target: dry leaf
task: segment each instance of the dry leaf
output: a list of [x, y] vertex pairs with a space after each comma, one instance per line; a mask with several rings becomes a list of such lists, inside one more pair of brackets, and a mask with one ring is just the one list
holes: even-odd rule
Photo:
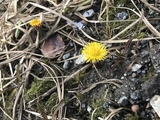
[[45, 57], [50, 58], [54, 58], [61, 53], [64, 52], [65, 45], [60, 35], [58, 34], [54, 34], [50, 36], [49, 39], [44, 42], [41, 47], [41, 51]]

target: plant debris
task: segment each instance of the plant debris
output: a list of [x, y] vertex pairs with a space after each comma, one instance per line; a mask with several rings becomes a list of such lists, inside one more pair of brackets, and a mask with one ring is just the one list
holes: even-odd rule
[[159, 112], [160, 80], [160, 46], [159, 42], [160, 38], [160, 27], [159, 23], [160, 7], [160, 1], [144, 0], [29, 0], [0, 0], [0, 17], [1, 15], [0, 28], [1, 31], [0, 36], [0, 120], [26, 120], [30, 119], [37, 120], [50, 120], [54, 119], [59, 120], [69, 119], [80, 120], [157, 120], [160, 118]]
[[49, 58], [53, 58], [57, 57], [57, 55], [61, 54], [63, 51], [64, 53], [65, 45], [62, 39], [59, 34], [55, 34], [53, 35], [52, 35], [43, 43], [41, 47], [41, 51], [45, 57]]

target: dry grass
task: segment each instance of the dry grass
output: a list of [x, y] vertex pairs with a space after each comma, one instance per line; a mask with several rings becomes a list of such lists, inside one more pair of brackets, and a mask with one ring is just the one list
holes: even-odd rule
[[[133, 0], [131, 0], [135, 10], [125, 7], [117, 7], [113, 6], [114, 0], [102, 0], [100, 9], [99, 10], [99, 14], [96, 20], [90, 20], [83, 17], [81, 11], [88, 9], [92, 6], [94, 0], [65, 0], [61, 2], [57, 0], [31, 0], [28, 2], [25, 0], [5, 0], [0, 5], [4, 7], [4, 11], [0, 11], [1, 16], [0, 27], [1, 34], [0, 32], [0, 100], [2, 104], [0, 108], [4, 115], [6, 119], [14, 120], [16, 119], [21, 120], [23, 115], [23, 111], [27, 112], [28, 120], [33, 115], [45, 119], [56, 119], [60, 120], [65, 119], [65, 113], [66, 109], [64, 99], [65, 94], [64, 92], [65, 88], [65, 84], [72, 78], [89, 67], [89, 64], [76, 71], [68, 76], [64, 76], [62, 71], [59, 66], [55, 64], [51, 67], [45, 62], [44, 57], [41, 53], [37, 53], [36, 50], [39, 49], [43, 42], [52, 34], [56, 32], [65, 38], [68, 39], [81, 46], [84, 46], [87, 42], [87, 40], [92, 41], [99, 41], [97, 38], [91, 36], [83, 30], [79, 29], [83, 36], [78, 35], [73, 28], [70, 32], [66, 31], [67, 25], [66, 21], [73, 25], [77, 26], [71, 18], [65, 16], [64, 13], [69, 5], [71, 10], [74, 10], [74, 14], [83, 20], [87, 21], [90, 24], [100, 24], [105, 23], [106, 27], [105, 31], [108, 36], [108, 39], [99, 40], [105, 44], [123, 43], [129, 41], [129, 36], [125, 37], [122, 37], [124, 33], [138, 25], [140, 23], [145, 25], [144, 27], [150, 31], [146, 37], [141, 39], [134, 37], [132, 41], [147, 40], [157, 40], [160, 38], [160, 34], [153, 25], [151, 25], [147, 18], [144, 15], [143, 10], [139, 10], [135, 4]], [[43, 68], [48, 74], [50, 79], [55, 85], [55, 86], [39, 96], [34, 99], [30, 101], [25, 101], [24, 97], [26, 91], [29, 84], [29, 76], [35, 73], [31, 73], [33, 66], [37, 64]], [[113, 30], [110, 26], [110, 24], [116, 22], [123, 23], [124, 21], [110, 19], [109, 12], [112, 8], [117, 9], [122, 9], [127, 10], [133, 14], [138, 18], [134, 19], [128, 19], [129, 25], [118, 33], [114, 35]], [[37, 111], [32, 111], [32, 106], [47, 96], [49, 96], [53, 91], [57, 91], [58, 97], [57, 105], [51, 107], [53, 107], [52, 111], [48, 111], [49, 115], [45, 115], [43, 110]], [[104, 80], [104, 81], [96, 83], [81, 92], [83, 93], [87, 92], [95, 87], [99, 84], [113, 84], [117, 85], [116, 80], [108, 81]], [[42, 26], [39, 28], [34, 28], [29, 25], [29, 21], [35, 18], [39, 18], [42, 22]], [[158, 12], [160, 10], [148, 3], [144, 0], [141, 0], [146, 6]], [[120, 108], [115, 111], [111, 112], [108, 117], [105, 118], [105, 120], [109, 120], [115, 114], [124, 108]], [[11, 89], [10, 93], [7, 97], [8, 89]], [[74, 59], [79, 55], [69, 58], [70, 59]], [[56, 63], [63, 63], [62, 59]], [[134, 32], [130, 35], [135, 36]], [[7, 104], [12, 101], [11, 105]], [[103, 18], [105, 13], [106, 18]], [[59, 74], [57, 76], [57, 70]]]

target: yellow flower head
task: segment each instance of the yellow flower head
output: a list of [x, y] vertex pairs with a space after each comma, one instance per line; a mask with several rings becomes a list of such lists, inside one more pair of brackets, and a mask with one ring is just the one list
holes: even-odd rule
[[37, 27], [41, 26], [41, 21], [38, 19], [32, 19], [29, 24], [33, 27]]
[[85, 46], [84, 47], [82, 51], [82, 55], [83, 55], [85, 60], [87, 61], [85, 62], [89, 62], [96, 63], [97, 62], [105, 59], [107, 54], [108, 54], [108, 52], [106, 48], [103, 44], [96, 42], [93, 42], [89, 43]]

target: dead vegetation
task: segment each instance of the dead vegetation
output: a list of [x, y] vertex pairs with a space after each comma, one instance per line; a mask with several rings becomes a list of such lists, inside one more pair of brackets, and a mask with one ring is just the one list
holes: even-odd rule
[[[70, 89], [66, 83], [76, 82], [80, 84], [81, 78], [87, 69], [93, 65], [89, 64], [85, 64], [74, 67], [69, 71], [62, 69], [62, 63], [66, 61], [61, 57], [66, 53], [72, 52], [72, 56], [66, 59], [67, 60], [76, 60], [80, 54], [80, 50], [88, 41], [99, 41], [107, 46], [116, 44], [117, 45], [110, 48], [110, 54], [114, 54], [117, 48], [123, 46], [122, 43], [127, 43], [131, 36], [133, 37], [133, 42], [143, 40], [158, 40], [160, 37], [160, 32], [148, 21], [152, 21], [152, 18], [148, 19], [145, 15], [144, 10], [137, 7], [134, 0], [129, 0], [133, 8], [128, 7], [114, 6], [120, 4], [121, 0], [104, 0], [98, 1], [97, 13], [93, 19], [85, 18], [82, 14], [85, 10], [89, 9], [95, 5], [96, 0], [17, 0], [5, 0], [0, 4], [1, 8], [0, 13], [1, 14], [0, 29], [1, 30], [0, 37], [0, 100], [1, 118], [13, 120], [32, 119], [45, 119], [43, 120], [52, 119], [64, 120], [71, 119], [79, 119], [69, 116], [67, 110], [68, 110], [67, 103], [76, 99], [80, 107], [81, 105], [80, 98], [75, 93], [71, 98], [66, 91]], [[48, 59], [48, 55], [42, 54], [40, 50], [49, 37], [55, 33], [61, 36], [65, 44], [65, 48], [51, 59]], [[116, 79], [103, 79], [99, 82], [93, 83], [84, 88], [78, 89], [80, 94], [85, 94], [100, 84], [114, 85], [117, 86], [122, 83]], [[115, 19], [115, 12], [119, 10], [128, 10], [129, 16], [127, 20], [121, 20]], [[103, 120], [110, 120], [113, 116], [126, 108], [120, 108], [107, 112], [109, 113], [103, 116]], [[35, 18], [40, 19], [42, 23], [41, 27], [31, 27], [28, 22]], [[88, 28], [89, 32], [85, 29], [79, 29], [75, 21], [81, 20], [91, 27]], [[159, 9], [154, 5], [150, 4], [145, 0], [140, 0], [148, 9], [152, 9], [159, 13]], [[92, 113], [90, 119], [94, 119], [95, 109]], [[68, 47], [72, 43], [74, 47]], [[73, 90], [73, 93], [77, 90]], [[101, 31], [103, 35], [100, 34]], [[81, 108], [79, 107], [79, 112]]]

